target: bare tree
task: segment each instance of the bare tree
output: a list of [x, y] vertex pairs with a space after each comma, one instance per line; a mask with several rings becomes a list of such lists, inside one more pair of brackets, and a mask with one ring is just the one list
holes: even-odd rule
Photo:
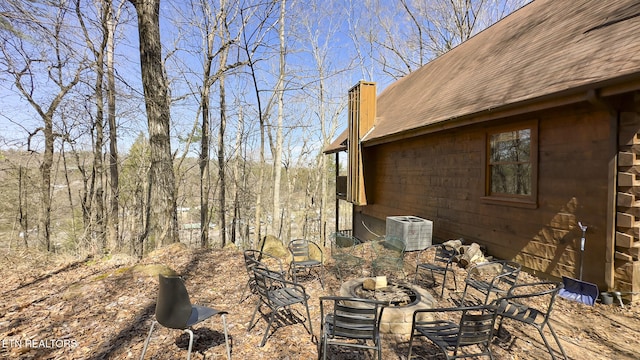
[[143, 243], [139, 240], [143, 238], [144, 232], [140, 234], [140, 229], [147, 229], [147, 224], [150, 212], [149, 191], [150, 152], [148, 140], [143, 134], [139, 134], [133, 143], [128, 153], [123, 159], [119, 191], [120, 191], [120, 202], [123, 212], [129, 214], [127, 221], [123, 222], [123, 227], [122, 232], [129, 235], [132, 240], [137, 239], [137, 241], [129, 241], [130, 253], [142, 256], [144, 252]]
[[276, 133], [275, 140], [275, 147], [272, 147], [274, 172], [273, 191], [273, 220], [275, 235], [279, 238], [282, 234], [282, 219], [280, 199], [281, 176], [282, 168], [283, 125], [284, 117], [284, 99], [286, 66], [286, 50], [285, 27], [286, 0], [280, 0], [279, 33], [279, 62], [278, 79], [275, 88], [278, 110], [275, 129]]
[[[328, 172], [327, 156], [322, 154], [322, 149], [329, 145], [336, 133], [340, 117], [346, 106], [341, 92], [331, 92], [332, 85], [340, 89], [344, 84], [340, 81], [335, 81], [350, 68], [352, 61], [348, 56], [338, 56], [338, 52], [345, 53], [345, 49], [335, 42], [338, 26], [333, 23], [341, 17], [334, 11], [336, 7], [328, 6], [326, 2], [312, 1], [306, 4], [305, 13], [312, 16], [300, 17], [300, 43], [305, 45], [303, 51], [309, 54], [313, 68], [308, 70], [311, 78], [304, 88], [309, 95], [304, 97], [310, 100], [304, 102], [304, 106], [314, 110], [310, 112], [312, 120], [306, 123], [319, 125], [312, 127], [301, 127], [301, 132], [307, 130], [307, 136], [316, 144], [321, 144], [315, 155], [314, 171], [310, 170], [316, 177], [309, 176], [307, 189], [311, 188], [314, 194], [308, 203], [316, 204], [319, 211], [320, 239], [326, 239], [325, 226], [329, 209]], [[317, 23], [322, 23], [324, 28], [317, 27]], [[314, 186], [310, 185], [312, 180], [316, 180]]]
[[[263, 106], [262, 93], [259, 85], [257, 64], [260, 60], [258, 50], [266, 45], [263, 40], [266, 35], [273, 27], [270, 23], [270, 16], [275, 8], [275, 1], [265, 5], [264, 12], [255, 12], [258, 14], [262, 13], [263, 17], [254, 26], [254, 30], [250, 32], [246, 26], [242, 35], [242, 48], [245, 53], [252, 85], [255, 97], [259, 127], [259, 152], [258, 177], [256, 187], [256, 194], [254, 218], [254, 222], [255, 234], [254, 241], [257, 245], [262, 236], [262, 212], [263, 208], [262, 193], [265, 177], [265, 166], [266, 161], [265, 157], [266, 137], [268, 133], [267, 126], [267, 119], [269, 112], [270, 105]], [[244, 10], [240, 12], [244, 23], [247, 18], [251, 17], [251, 11], [248, 15]]]
[[[210, 167], [212, 127], [218, 125], [218, 144], [215, 150], [217, 157], [219, 190], [218, 195], [218, 221], [222, 246], [226, 243], [226, 173], [225, 136], [227, 121], [225, 79], [233, 70], [246, 65], [247, 61], [238, 58], [230, 59], [230, 53], [238, 43], [247, 19], [243, 19], [238, 16], [242, 9], [243, 4], [239, 2], [222, 0], [215, 7], [211, 2], [204, 0], [192, 1], [192, 14], [186, 22], [199, 32], [201, 45], [195, 45], [197, 58], [202, 61], [202, 72], [197, 81], [198, 95], [198, 116], [203, 117], [200, 126], [200, 149], [199, 158], [200, 180], [200, 247], [209, 247], [209, 225], [211, 221], [211, 211], [210, 202], [212, 181]], [[217, 87], [219, 103], [219, 122], [213, 121], [211, 99], [216, 90], [213, 86], [217, 83]], [[191, 36], [184, 36], [190, 39], [199, 38]], [[193, 70], [195, 74], [201, 70]], [[189, 46], [187, 41], [183, 46]], [[197, 87], [192, 83], [190, 87]]]
[[430, 1], [410, 0], [401, 0], [397, 2], [387, 2], [379, 0], [367, 0], [366, 11], [358, 11], [362, 6], [351, 6], [353, 18], [349, 18], [351, 38], [362, 62], [370, 57], [379, 68], [367, 71], [368, 78], [373, 80], [375, 76], [388, 76], [392, 79], [397, 79], [417, 69], [436, 57], [441, 55], [523, 5], [530, 0], [434, 0]]
[[[63, 101], [80, 81], [85, 66], [84, 61], [71, 46], [73, 42], [67, 37], [73, 35], [70, 31], [68, 9], [63, 5], [35, 9], [23, 8], [21, 3], [12, 3], [14, 12], [12, 28], [24, 35], [4, 38], [1, 45], [3, 71], [10, 76], [16, 89], [38, 115], [42, 121], [42, 125], [29, 133], [28, 140], [29, 146], [34, 137], [41, 131], [44, 137], [43, 159], [40, 165], [41, 183], [41, 203], [38, 235], [41, 242], [47, 251], [51, 251], [51, 181], [54, 150], [54, 142], [59, 135], [54, 130], [54, 119]], [[46, 88], [43, 83], [47, 81], [52, 84], [54, 88]]]
[[118, 132], [117, 127], [116, 104], [115, 63], [114, 59], [115, 49], [115, 36], [118, 20], [124, 1], [120, 3], [119, 7], [114, 8], [111, 0], [102, 0], [106, 9], [106, 21], [105, 28], [107, 35], [106, 73], [107, 79], [107, 119], [109, 127], [109, 154], [108, 158], [109, 162], [110, 188], [110, 209], [108, 219], [107, 235], [109, 243], [117, 248], [122, 246], [120, 239], [119, 224], [119, 192], [119, 171], [118, 162], [119, 158], [118, 147]]
[[[238, 123], [236, 133], [235, 143], [233, 149], [231, 161], [232, 163], [231, 171], [232, 181], [232, 195], [233, 209], [231, 223], [231, 241], [236, 244], [238, 244], [238, 233], [242, 233], [242, 231], [239, 227], [239, 221], [241, 218], [240, 192], [242, 192], [241, 179], [246, 179], [244, 169], [246, 168], [245, 163], [242, 159], [242, 144], [244, 137], [244, 117], [242, 105], [237, 105], [238, 113]], [[238, 100], [235, 104], [239, 104]]]
[[96, 237], [96, 241], [99, 247], [104, 251], [106, 250], [106, 232], [104, 210], [104, 191], [103, 187], [104, 171], [103, 157], [104, 135], [104, 102], [103, 87], [105, 76], [104, 72], [105, 66], [105, 58], [108, 38], [107, 23], [107, 19], [111, 11], [110, 4], [103, 3], [99, 10], [101, 30], [100, 42], [96, 45], [84, 20], [83, 13], [80, 0], [76, 0], [75, 3], [76, 14], [82, 30], [87, 47], [91, 52], [94, 57], [93, 66], [95, 73], [94, 99], [96, 111], [91, 129], [95, 129], [94, 136], [94, 145], [93, 172], [95, 188], [95, 208], [94, 218], [91, 224], [95, 227], [89, 232]]
[[170, 138], [170, 105], [167, 82], [162, 59], [159, 20], [159, 0], [130, 0], [136, 10], [138, 21], [138, 25], [140, 49], [140, 61], [149, 133], [151, 164], [149, 179], [150, 185], [150, 209], [149, 220], [146, 224], [146, 228], [141, 240], [149, 240], [152, 245], [163, 245], [178, 241], [175, 184]]

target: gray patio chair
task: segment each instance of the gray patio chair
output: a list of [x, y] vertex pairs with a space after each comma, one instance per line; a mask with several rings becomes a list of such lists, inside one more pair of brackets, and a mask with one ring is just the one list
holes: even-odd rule
[[387, 237], [381, 239], [372, 241], [371, 244], [375, 257], [372, 261], [372, 268], [374, 276], [383, 275], [390, 277], [404, 277], [404, 255], [406, 246], [404, 242], [397, 238], [391, 237]]
[[191, 304], [190, 299], [182, 278], [178, 276], [166, 276], [159, 274], [159, 290], [155, 312], [155, 320], [153, 321], [144, 345], [140, 359], [143, 360], [154, 328], [157, 323], [165, 327], [173, 329], [178, 329], [188, 333], [190, 337], [188, 348], [187, 359], [190, 359], [194, 336], [193, 332], [190, 328], [194, 325], [215, 315], [221, 315], [224, 331], [227, 359], [231, 359], [228, 337], [227, 325], [225, 316], [228, 312], [217, 310], [213, 308], [201, 306]]
[[363, 249], [360, 245], [360, 254], [357, 250], [357, 246], [361, 244], [360, 240], [352, 236], [338, 232], [332, 235], [331, 242], [331, 256], [335, 262], [335, 269], [337, 270], [338, 276], [341, 280], [350, 273], [358, 271], [361, 276], [364, 259]]
[[531, 325], [537, 329], [552, 359], [557, 359], [553, 350], [544, 334], [545, 327], [549, 329], [564, 359], [568, 358], [549, 320], [556, 296], [563, 287], [562, 282], [546, 281], [541, 282], [518, 284], [513, 286], [504, 297], [497, 299], [494, 303], [497, 307], [499, 318], [498, 334], [500, 335], [504, 319], [511, 319], [522, 323]]
[[[283, 267], [282, 262], [279, 258], [259, 250], [245, 250], [243, 253], [245, 265], [249, 278], [247, 282], [240, 298], [240, 302], [242, 302], [248, 298], [249, 298], [252, 293], [256, 293], [254, 275], [252, 271], [254, 267], [259, 267], [266, 268], [280, 275], [284, 278], [286, 276], [286, 272]], [[246, 290], [250, 290], [250, 294], [245, 297]]]
[[[319, 358], [326, 359], [329, 345], [350, 347], [360, 349], [372, 349], [376, 351], [379, 360], [381, 359], [381, 344], [379, 334], [380, 319], [383, 311], [388, 302], [361, 298], [333, 296], [320, 297], [321, 325], [319, 351]], [[367, 341], [373, 343], [368, 345]]]
[[[488, 356], [493, 360], [493, 355], [490, 346], [493, 336], [497, 312], [494, 306], [485, 305], [469, 307], [422, 309], [414, 311], [411, 334], [409, 344], [408, 359], [412, 359], [413, 343], [416, 338], [421, 336], [425, 337], [438, 347], [447, 359], [466, 358], [471, 357]], [[470, 353], [472, 347], [476, 348], [480, 351]], [[458, 352], [464, 348], [464, 353]]]
[[502, 296], [506, 295], [510, 288], [517, 283], [519, 274], [521, 270], [521, 265], [513, 261], [499, 260], [495, 261], [485, 262], [476, 264], [468, 269], [468, 273], [465, 282], [465, 288], [462, 297], [462, 304], [465, 304], [465, 300], [469, 290], [474, 289], [481, 293], [484, 297], [479, 304], [488, 304], [491, 293], [497, 296]]
[[437, 244], [428, 247], [420, 252], [416, 259], [416, 266], [414, 282], [417, 284], [425, 282], [426, 273], [428, 273], [432, 282], [431, 285], [435, 285], [436, 283], [434, 274], [438, 274], [443, 276], [441, 287], [441, 292], [440, 296], [442, 299], [448, 273], [453, 279], [455, 288], [457, 292], [457, 282], [453, 265], [453, 259], [459, 252], [453, 247], [441, 244]]
[[310, 276], [314, 269], [317, 273], [317, 277], [321, 284], [322, 288], [324, 288], [324, 254], [319, 245], [312, 241], [304, 239], [294, 239], [289, 242], [288, 247], [292, 257], [289, 269], [292, 278], [297, 284], [299, 274], [305, 272]]
[[277, 273], [264, 268], [256, 267], [253, 269], [256, 289], [260, 297], [249, 324], [247, 331], [250, 331], [259, 320], [254, 320], [262, 305], [266, 305], [270, 310], [267, 327], [262, 340], [259, 346], [264, 346], [269, 335], [269, 331], [274, 320], [280, 311], [286, 311], [291, 309], [292, 305], [299, 304], [305, 306], [309, 327], [307, 330], [313, 339], [313, 333], [311, 320], [308, 303], [309, 296], [302, 285], [285, 280]]

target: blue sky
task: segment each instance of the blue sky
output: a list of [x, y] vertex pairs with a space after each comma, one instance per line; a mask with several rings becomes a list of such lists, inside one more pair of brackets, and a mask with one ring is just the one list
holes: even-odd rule
[[[324, 51], [325, 71], [331, 75], [326, 78], [326, 99], [331, 106], [325, 114], [329, 117], [344, 107], [348, 89], [360, 80], [376, 81], [380, 92], [394, 79], [380, 69], [381, 48], [376, 49], [364, 40], [368, 35], [377, 32], [378, 41], [382, 41], [383, 29], [381, 20], [388, 19], [393, 22], [393, 29], [404, 36], [410, 28], [409, 18], [401, 10], [398, 3], [378, 0], [300, 1], [287, 0], [288, 16], [286, 21], [287, 35], [287, 83], [290, 88], [287, 92], [285, 109], [286, 125], [295, 129], [289, 132], [289, 142], [306, 140], [318, 148], [320, 139], [318, 127], [317, 88], [318, 68], [311, 54], [314, 38], [318, 40], [317, 45]], [[197, 98], [187, 94], [196, 89], [202, 60], [196, 49], [201, 45], [198, 31], [188, 23], [199, 18], [189, 14], [184, 2], [162, 1], [161, 6], [161, 24], [163, 51], [173, 54], [167, 57], [167, 70], [173, 98], [184, 96], [181, 101], [174, 103], [172, 110], [172, 133], [176, 138], [174, 145], [176, 149], [183, 150], [177, 136], [187, 136], [192, 129], [197, 116]], [[117, 45], [117, 73], [121, 80], [118, 84], [119, 90], [130, 95], [118, 99], [120, 135], [119, 144], [124, 152], [140, 132], [146, 132], [146, 122], [141, 94], [138, 40], [135, 18], [129, 3], [125, 2], [125, 13], [130, 21], [120, 27]], [[36, 130], [43, 122], [33, 108], [19, 95], [8, 77], [0, 73], [0, 148], [25, 148], [27, 134]], [[227, 77], [228, 137], [233, 138], [240, 106], [254, 136], [257, 134], [256, 103], [251, 83], [246, 73]], [[278, 34], [273, 30], [266, 37], [269, 47], [263, 47], [257, 73], [265, 103], [276, 81]], [[47, 79], [45, 74], [41, 73], [36, 76], [38, 83], [35, 94], [42, 100], [58, 90]], [[90, 100], [83, 104], [76, 99], [74, 103], [65, 106], [66, 117], [71, 123], [74, 112], [92, 106]], [[337, 133], [346, 126], [346, 117], [341, 113]], [[83, 136], [78, 143], [90, 149], [91, 139]], [[214, 87], [211, 105], [216, 106], [218, 99]], [[214, 108], [212, 117], [215, 124], [219, 111]], [[271, 17], [272, 24], [277, 20], [277, 10]], [[485, 3], [498, 3], [502, 0], [493, 0]], [[420, 7], [421, 2], [408, 1]], [[354, 45], [357, 36], [360, 47]], [[74, 38], [78, 43], [80, 49], [81, 39]], [[36, 136], [33, 145], [42, 137]], [[60, 115], [56, 115], [56, 121], [61, 121]], [[176, 45], [182, 49], [174, 52]], [[180, 32], [188, 28], [190, 33]]]

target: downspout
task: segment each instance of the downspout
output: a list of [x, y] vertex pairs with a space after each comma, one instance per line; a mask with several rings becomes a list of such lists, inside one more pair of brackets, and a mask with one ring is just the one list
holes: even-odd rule
[[607, 176], [608, 180], [607, 203], [606, 230], [605, 269], [604, 280], [608, 290], [613, 290], [615, 285], [615, 250], [616, 228], [617, 201], [618, 167], [618, 158], [619, 146], [618, 142], [619, 134], [619, 112], [599, 95], [596, 89], [592, 89], [587, 92], [586, 98], [588, 102], [598, 109], [605, 110], [609, 113], [609, 136], [608, 157], [609, 159]]

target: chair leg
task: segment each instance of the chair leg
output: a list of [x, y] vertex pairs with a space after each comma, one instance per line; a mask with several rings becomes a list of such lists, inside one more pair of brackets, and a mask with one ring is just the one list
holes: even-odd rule
[[239, 303], [241, 303], [243, 302], [251, 296], [251, 294], [247, 295], [246, 299], [244, 296], [244, 295], [247, 290], [251, 288], [250, 287], [251, 280], [248, 280], [246, 284], [241, 295]]
[[[538, 330], [549, 352], [549, 353], [554, 360], [556, 359], [554, 352], [546, 338], [543, 332], [544, 327], [539, 327]], [[562, 346], [559, 341], [555, 332], [551, 326], [547, 323], [548, 327], [562, 354], [564, 359], [567, 359], [567, 357]]]
[[304, 304], [307, 312], [307, 316], [309, 324], [309, 332], [312, 337], [312, 341], [313, 339], [313, 338], [312, 321], [310, 316], [310, 312], [309, 309], [308, 304], [305, 299], [305, 301]]
[[147, 337], [144, 344], [142, 353], [140, 359], [141, 360], [143, 360], [147, 349], [148, 344], [150, 341], [151, 336], [154, 329], [155, 325], [157, 322], [155, 319], [152, 323], [152, 324]]
[[184, 333], [185, 332], [189, 333], [190, 337], [188, 348], [187, 360], [190, 360], [191, 350], [192, 352], [193, 338], [194, 336], [192, 331], [189, 329], [184, 329]]
[[[260, 299], [257, 304], [254, 311], [248, 327], [247, 330], [247, 332], [251, 330], [255, 325], [254, 320], [257, 313], [262, 303], [262, 300]], [[257, 324], [257, 321], [256, 322]]]
[[321, 284], [322, 289], [324, 290], [324, 279], [325, 275], [324, 272], [324, 268], [322, 265], [318, 271], [319, 275], [319, 280]]
[[454, 282], [455, 291], [457, 292], [457, 282], [456, 278], [455, 271], [454, 272], [452, 268], [452, 274]]
[[328, 349], [326, 336], [323, 334], [321, 338], [322, 339], [321, 342], [322, 342], [321, 346], [322, 350], [322, 360], [326, 360], [327, 356], [327, 349]]
[[228, 333], [226, 319], [225, 313], [221, 315], [222, 319], [224, 332], [225, 340], [226, 351], [227, 355], [227, 359], [230, 360], [231, 358], [229, 343], [228, 337]]
[[414, 332], [412, 328], [412, 332], [410, 336], [409, 344], [409, 348], [407, 360], [411, 360], [412, 348], [414, 336]]
[[265, 328], [265, 333], [261, 342], [259, 346], [261, 347], [264, 346], [268, 337], [270, 328], [277, 311], [278, 310], [272, 310], [267, 326], [266, 330]]
[[560, 349], [564, 359], [568, 359], [568, 358], [561, 344], [557, 335], [549, 323], [547, 323], [547, 325], [559, 348]]
[[465, 303], [465, 299], [467, 291], [467, 287], [466, 284], [461, 298], [461, 305], [459, 306], [466, 306]]
[[490, 344], [488, 342], [486, 345], [486, 349], [490, 358], [490, 360], [494, 360], [494, 359], [491, 349], [489, 347]]

